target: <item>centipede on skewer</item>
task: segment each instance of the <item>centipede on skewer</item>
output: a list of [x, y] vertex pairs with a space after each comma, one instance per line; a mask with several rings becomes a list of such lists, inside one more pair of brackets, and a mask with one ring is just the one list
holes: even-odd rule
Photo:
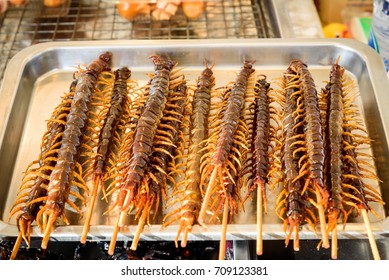
[[62, 97], [61, 102], [55, 109], [47, 124], [47, 129], [43, 137], [39, 159], [33, 162], [28, 166], [23, 178], [13, 207], [10, 213], [10, 218], [17, 213], [16, 222], [19, 230], [19, 234], [14, 246], [10, 259], [15, 259], [21, 243], [23, 239], [29, 247], [30, 243], [31, 228], [34, 221], [40, 208], [44, 203], [45, 196], [47, 195], [47, 187], [52, 170], [57, 158], [58, 149], [61, 142], [63, 132], [66, 120], [74, 94], [76, 84], [78, 80], [74, 80], [71, 85], [69, 92]]
[[222, 229], [219, 252], [219, 259], [224, 259], [225, 253], [225, 247], [228, 218], [232, 216], [236, 212], [239, 205], [243, 205], [240, 195], [240, 187], [237, 182], [242, 164], [241, 160], [242, 150], [247, 150], [246, 139], [245, 135], [248, 131], [247, 125], [242, 117], [242, 112], [250, 102], [255, 102], [254, 80], [252, 75], [255, 71], [253, 68], [253, 62], [245, 61], [232, 86], [233, 87], [226, 86], [224, 90], [225, 101], [221, 104], [223, 117], [215, 120], [216, 124], [214, 129], [210, 134], [208, 144], [209, 150], [206, 154], [209, 158], [204, 161], [202, 174], [201, 185], [205, 191], [201, 208], [199, 213], [198, 222], [205, 227], [205, 216], [207, 212], [213, 212], [211, 220], [215, 218], [220, 210], [223, 211], [222, 220]]
[[[374, 202], [383, 203], [379, 192], [371, 186], [366, 183], [366, 179], [378, 180], [374, 167], [368, 160], [372, 157], [359, 151], [362, 145], [370, 145], [370, 140], [367, 136], [367, 132], [363, 125], [362, 119], [355, 101], [356, 97], [356, 92], [354, 83], [344, 75], [345, 69], [338, 64], [339, 58], [332, 66], [330, 72], [330, 79], [322, 93], [326, 110], [324, 114], [326, 123], [325, 140], [325, 149], [326, 153], [325, 168], [326, 172], [325, 182], [330, 192], [329, 203], [327, 211], [328, 226], [327, 231], [332, 233], [331, 257], [337, 259], [337, 227], [338, 219], [342, 217], [343, 223], [346, 223], [349, 215], [353, 210], [358, 214], [361, 212], [363, 217], [373, 254], [374, 259], [380, 259], [374, 237], [372, 233], [367, 213], [369, 211], [378, 216], [378, 214], [370, 207], [369, 202]], [[365, 156], [365, 161], [361, 158]]]
[[113, 254], [119, 230], [123, 225], [128, 211], [134, 207], [135, 199], [140, 193], [150, 160], [150, 157], [153, 151], [153, 145], [158, 126], [161, 121], [169, 92], [170, 74], [176, 63], [164, 56], [158, 56], [156, 55], [151, 57], [153, 61], [155, 71], [150, 83], [148, 97], [142, 112], [137, 121], [136, 127], [133, 136], [132, 146], [125, 152], [129, 152], [128, 164], [126, 168], [126, 175], [125, 173], [112, 191], [118, 190], [117, 200], [113, 206], [118, 208], [119, 213], [114, 229], [108, 253]]
[[[179, 220], [179, 227], [175, 241], [177, 247], [179, 237], [182, 231], [181, 247], [186, 247], [188, 234], [197, 220], [201, 204], [202, 197], [200, 187], [201, 173], [200, 169], [201, 163], [201, 159], [204, 153], [204, 145], [208, 135], [208, 117], [211, 106], [211, 91], [215, 83], [215, 80], [212, 69], [206, 63], [206, 67], [198, 78], [196, 89], [193, 94], [193, 100], [189, 109], [190, 118], [188, 130], [189, 138], [189, 147], [181, 146], [180, 157], [176, 160], [183, 161], [182, 157], [186, 156], [185, 166], [183, 169], [183, 177], [181, 181], [176, 182], [172, 196], [167, 208], [178, 203], [182, 204], [174, 210], [168, 213], [164, 218], [164, 227]], [[184, 150], [187, 148], [187, 156]]]
[[296, 114], [296, 118], [301, 118], [300, 126], [304, 128], [302, 133], [295, 136], [298, 141], [295, 141], [294, 145], [300, 146], [294, 153], [301, 153], [300, 161], [301, 165], [298, 175], [293, 181], [304, 179], [304, 185], [302, 193], [309, 189], [311, 185], [315, 188], [316, 201], [315, 206], [317, 207], [319, 218], [322, 242], [323, 248], [329, 248], [328, 235], [326, 229], [325, 212], [328, 202], [329, 193], [324, 184], [324, 146], [322, 124], [317, 92], [313, 78], [305, 63], [299, 60], [293, 60], [288, 67], [289, 75], [296, 76], [296, 85], [298, 89], [295, 94], [299, 94], [298, 103]]
[[[93, 119], [91, 130], [94, 132], [98, 128], [98, 133], [93, 133], [96, 135], [97, 141], [94, 141], [95, 145], [89, 145], [89, 158], [92, 159], [90, 166], [85, 172], [85, 177], [92, 176], [92, 189], [87, 212], [86, 214], [84, 226], [80, 241], [81, 243], [85, 243], [90, 224], [91, 219], [99, 188], [104, 191], [104, 185], [109, 177], [110, 171], [116, 162], [116, 154], [119, 148], [121, 137], [121, 132], [127, 119], [131, 104], [131, 100], [128, 94], [128, 80], [131, 76], [131, 72], [127, 67], [123, 67], [113, 72], [112, 88], [103, 84], [107, 90], [112, 91], [110, 94], [110, 105], [101, 110], [96, 114], [90, 110], [88, 111], [96, 117], [87, 119]], [[94, 148], [96, 148], [96, 155], [90, 156]], [[102, 122], [102, 127], [97, 127]], [[101, 121], [99, 116], [103, 116]], [[102, 95], [101, 99], [105, 99]], [[101, 113], [105, 111], [105, 115]]]
[[153, 151], [150, 158], [150, 162], [146, 179], [142, 187], [141, 193], [136, 202], [136, 213], [135, 217], [140, 219], [130, 248], [136, 250], [140, 235], [146, 222], [149, 224], [149, 217], [154, 207], [154, 219], [157, 214], [161, 201], [166, 202], [167, 189], [168, 181], [172, 181], [169, 175], [169, 168], [175, 156], [175, 151], [178, 144], [179, 136], [179, 132], [183, 118], [183, 113], [186, 101], [187, 85], [182, 74], [178, 79], [173, 72], [170, 78], [171, 82], [167, 101], [160, 124], [159, 124], [153, 145]]
[[290, 238], [294, 231], [294, 250], [299, 251], [299, 228], [304, 223], [308, 223], [315, 232], [316, 217], [311, 208], [311, 201], [306, 193], [315, 192], [311, 185], [306, 186], [303, 178], [299, 175], [304, 166], [304, 161], [308, 157], [303, 155], [305, 142], [304, 127], [304, 119], [302, 105], [302, 92], [300, 88], [299, 77], [295, 75], [295, 70], [288, 68], [284, 75], [284, 110], [282, 118], [283, 120], [282, 147], [281, 160], [282, 165], [278, 167], [283, 170], [283, 176], [280, 180], [283, 184], [283, 188], [279, 194], [276, 203], [276, 212], [280, 218], [284, 220], [284, 231], [286, 232], [289, 225], [289, 230], [284, 245], [288, 245]]
[[279, 102], [278, 98], [271, 88], [265, 75], [260, 75], [257, 80], [255, 86], [255, 91], [257, 92], [255, 105], [253, 109], [254, 113], [253, 123], [252, 142], [249, 146], [252, 158], [248, 158], [248, 166], [252, 167], [249, 186], [244, 202], [251, 196], [252, 193], [256, 191], [257, 209], [257, 239], [256, 252], [260, 256], [263, 252], [263, 244], [262, 231], [263, 211], [267, 212], [266, 186], [269, 181], [273, 179], [272, 171], [276, 164], [273, 160], [277, 160], [276, 153], [281, 149], [277, 143], [279, 143], [277, 132], [280, 125], [280, 113], [274, 105], [275, 102]]
[[89, 192], [82, 177], [82, 166], [76, 161], [79, 154], [80, 140], [85, 124], [87, 118], [86, 113], [88, 109], [88, 101], [93, 91], [99, 74], [105, 70], [109, 70], [109, 64], [112, 54], [108, 52], [101, 55], [88, 66], [86, 70], [81, 72], [78, 76], [77, 84], [69, 113], [67, 117], [62, 137], [61, 145], [58, 150], [58, 155], [56, 163], [50, 175], [50, 180], [47, 187], [47, 196], [41, 199], [45, 199], [45, 204], [39, 211], [37, 215], [37, 223], [43, 233], [43, 239], [41, 245], [42, 249], [46, 249], [54, 224], [61, 215], [66, 224], [68, 222], [64, 212], [66, 203], [77, 212], [81, 214], [81, 210], [74, 202], [69, 199], [69, 193], [82, 200], [82, 195], [70, 189], [73, 186], [86, 192]]

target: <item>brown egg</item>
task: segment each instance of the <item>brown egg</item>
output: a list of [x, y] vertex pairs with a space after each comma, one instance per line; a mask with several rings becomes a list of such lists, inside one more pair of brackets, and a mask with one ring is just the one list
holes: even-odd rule
[[13, 5], [17, 6], [21, 6], [26, 4], [30, 1], [28, 0], [9, 0], [9, 2]]
[[197, 18], [204, 12], [205, 8], [205, 3], [202, 1], [185, 1], [183, 2], [182, 3], [182, 8], [185, 15], [189, 18], [193, 19]]
[[148, 4], [142, 3], [134, 3], [134, 1], [130, 0], [120, 0], [120, 1], [117, 5], [118, 11], [120, 15], [124, 18], [128, 20], [132, 20], [136, 18], [136, 16], [140, 15], [141, 14], [146, 14], [146, 15], [150, 13], [150, 7]]
[[65, 0], [43, 0], [43, 4], [48, 7], [57, 7], [65, 3], [67, 1]]

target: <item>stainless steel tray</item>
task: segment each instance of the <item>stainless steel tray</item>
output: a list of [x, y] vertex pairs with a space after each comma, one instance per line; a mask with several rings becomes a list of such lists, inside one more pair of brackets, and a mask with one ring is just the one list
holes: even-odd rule
[[[225, 40], [218, 40], [95, 41], [75, 42], [56, 42], [40, 44], [21, 50], [8, 64], [0, 94], [0, 220], [0, 236], [16, 236], [18, 232], [13, 218], [8, 223], [9, 211], [16, 196], [22, 174], [28, 163], [37, 158], [41, 139], [45, 128], [45, 122], [59, 101], [62, 94], [67, 91], [76, 65], [87, 64], [103, 52], [108, 50], [113, 52], [113, 69], [126, 65], [133, 71], [133, 78], [143, 83], [148, 82], [146, 74], [154, 71], [149, 55], [165, 53], [178, 62], [190, 83], [194, 83], [203, 66], [204, 57], [213, 62], [217, 85], [223, 85], [228, 81], [233, 80], [244, 59], [256, 60], [255, 67], [258, 72], [267, 75], [270, 81], [282, 74], [292, 59], [300, 59], [307, 63], [315, 79], [317, 87], [321, 89], [328, 78], [330, 66], [339, 56], [350, 77], [357, 80], [361, 94], [360, 102], [370, 136], [374, 141], [373, 150], [377, 171], [382, 182], [379, 186], [387, 206], [379, 206], [375, 209], [385, 218], [381, 222], [371, 215], [372, 227], [378, 238], [389, 235], [388, 207], [389, 203], [389, 109], [388, 82], [381, 59], [369, 46], [351, 40], [305, 39], [269, 39]], [[255, 205], [248, 203], [245, 212], [240, 213], [228, 227], [227, 238], [235, 240], [256, 238]], [[90, 237], [95, 240], [109, 240], [113, 229], [114, 217], [109, 215], [102, 216], [105, 205], [101, 201], [92, 220]], [[271, 207], [275, 197], [269, 194], [269, 211], [264, 218], [264, 239], [281, 239], [285, 238], [281, 222], [276, 216]], [[145, 227], [142, 236], [142, 240], [174, 240], [178, 227], [173, 225], [161, 230], [161, 217], [157, 217], [156, 223]], [[69, 226], [58, 226], [51, 236], [58, 240], [78, 240], [82, 229], [82, 221], [74, 215]], [[359, 217], [344, 225], [339, 225], [339, 238], [366, 238], [365, 229]], [[218, 240], [220, 235], [220, 225], [212, 225], [205, 229], [195, 225], [189, 237], [192, 240]], [[136, 227], [132, 223], [125, 231], [119, 234], [119, 239], [127, 239], [132, 237]], [[300, 235], [301, 239], [311, 239], [318, 238], [305, 225]], [[33, 234], [39, 236], [39, 230], [34, 226]]]

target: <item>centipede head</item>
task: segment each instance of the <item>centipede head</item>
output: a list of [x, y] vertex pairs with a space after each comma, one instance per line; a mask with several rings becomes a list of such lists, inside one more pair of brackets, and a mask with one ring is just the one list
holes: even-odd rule
[[108, 51], [104, 53], [99, 56], [99, 59], [107, 63], [110, 62], [110, 61], [112, 57], [112, 53]]
[[290, 211], [287, 215], [288, 215], [288, 217], [284, 222], [284, 231], [287, 232], [287, 227], [289, 224], [289, 230], [287, 234], [287, 236], [285, 240], [285, 245], [287, 246], [292, 235], [293, 231], [295, 231], [295, 229], [298, 229], [304, 220], [304, 217], [300, 212], [296, 211]]

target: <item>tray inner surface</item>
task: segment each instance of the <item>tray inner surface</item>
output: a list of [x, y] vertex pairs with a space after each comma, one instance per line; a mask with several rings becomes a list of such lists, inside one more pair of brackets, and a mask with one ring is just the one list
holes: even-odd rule
[[[2, 221], [8, 221], [9, 211], [13, 204], [24, 172], [28, 164], [37, 158], [43, 134], [46, 128], [46, 121], [50, 116], [54, 108], [58, 104], [63, 93], [67, 91], [72, 80], [74, 67], [65, 67], [61, 69], [53, 69], [38, 76], [35, 81], [29, 81], [34, 84], [28, 91], [25, 87], [23, 92], [26, 111], [25, 119], [20, 119], [16, 123], [20, 130], [20, 135], [16, 135], [15, 145], [19, 143], [13, 158], [2, 158], [2, 164], [12, 165], [12, 172], [8, 174], [8, 180], [1, 181], [1, 195], [6, 197], [0, 208]], [[236, 216], [230, 228], [233, 231], [239, 231], [243, 234], [251, 237], [255, 236], [255, 201], [248, 201], [245, 205], [245, 211]], [[268, 212], [264, 217], [264, 233], [274, 238], [284, 238], [282, 231], [282, 222], [274, 212], [276, 194], [270, 191], [268, 195]], [[102, 235], [109, 234], [111, 225], [113, 225], [116, 218], [115, 211], [107, 215], [102, 215], [109, 205], [103, 201], [99, 200], [95, 208], [95, 212], [91, 220], [92, 230], [97, 229]], [[241, 66], [238, 62], [234, 64], [215, 64], [214, 69], [216, 80], [216, 87], [225, 85], [228, 81], [233, 81]], [[288, 64], [282, 64], [274, 66], [255, 64], [256, 74], [265, 74], [275, 88], [274, 80], [282, 75]], [[62, 226], [57, 228], [58, 238], [67, 235], [71, 232], [78, 235], [84, 220], [77, 215], [69, 212], [68, 216], [71, 226]], [[308, 63], [309, 69], [314, 77], [317, 89], [320, 90], [328, 79], [330, 65], [312, 65]], [[144, 231], [150, 232], [154, 235], [161, 235], [164, 240], [175, 236], [176, 226], [171, 226], [161, 231], [162, 215], [158, 215], [152, 223], [156, 227], [152, 226]], [[152, 64], [150, 60], [148, 65], [134, 66], [128, 65], [132, 71], [132, 78], [142, 85], [148, 82], [147, 74], [153, 72]], [[179, 65], [184, 73], [189, 84], [195, 84], [196, 78], [203, 69], [203, 65]], [[206, 231], [196, 226], [193, 231], [205, 236], [210, 236], [219, 230], [217, 226]], [[384, 207], [377, 204], [371, 204], [382, 217], [386, 217]], [[352, 224], [361, 224], [361, 218], [351, 218], [347, 226], [353, 228]], [[314, 238], [314, 234], [307, 229], [306, 233], [302, 232], [302, 238]], [[363, 101], [360, 97], [357, 101], [363, 114], [367, 109], [362, 105]], [[347, 73], [353, 80], [359, 80], [354, 74], [348, 71]], [[373, 223], [378, 220], [374, 215], [369, 215]], [[10, 220], [9, 225], [15, 225], [14, 217]], [[130, 224], [135, 225], [136, 221], [132, 218]], [[16, 226], [12, 232], [17, 233]], [[112, 68], [119, 68], [115, 64]], [[33, 232], [38, 233], [37, 228]]]

